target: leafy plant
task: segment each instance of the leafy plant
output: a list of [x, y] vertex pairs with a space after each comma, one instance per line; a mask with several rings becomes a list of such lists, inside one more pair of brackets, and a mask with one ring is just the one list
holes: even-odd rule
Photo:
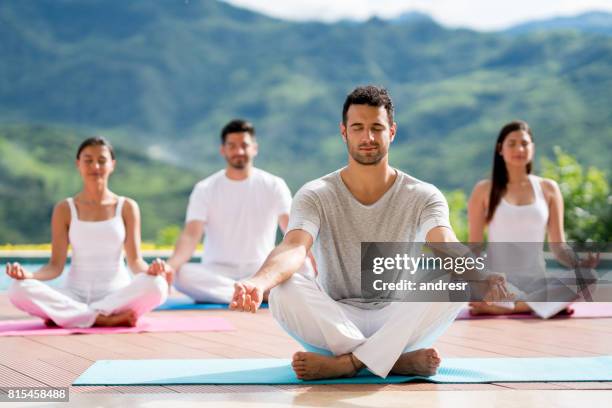
[[578, 242], [610, 242], [612, 237], [612, 198], [609, 183], [604, 172], [591, 166], [586, 169], [572, 156], [558, 147], [554, 147], [555, 161], [546, 158], [542, 159], [543, 170], [541, 175], [554, 180], [558, 183], [564, 199], [565, 208], [564, 219], [566, 239]]

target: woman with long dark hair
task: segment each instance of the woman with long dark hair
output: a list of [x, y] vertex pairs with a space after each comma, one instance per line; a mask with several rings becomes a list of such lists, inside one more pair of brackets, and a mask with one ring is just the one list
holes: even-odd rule
[[[483, 242], [488, 228], [488, 251], [490, 266], [494, 264], [493, 269], [501, 265], [517, 273], [508, 275], [507, 279], [511, 284], [515, 280], [521, 291], [530, 278], [532, 282], [545, 275], [545, 266], [543, 254], [543, 246], [546, 236], [557, 259], [566, 266], [575, 266], [576, 261], [566, 249], [563, 222], [563, 199], [559, 187], [555, 181], [531, 174], [535, 148], [532, 131], [526, 122], [517, 120], [506, 124], [500, 131], [495, 145], [491, 178], [477, 183], [471, 195], [468, 205], [469, 241], [474, 243]], [[472, 314], [503, 314], [533, 312], [544, 319], [561, 312], [570, 311], [568, 302], [533, 302], [517, 301], [490, 304], [475, 302], [470, 304]], [[510, 254], [511, 250], [518, 248], [518, 252]], [[513, 247], [506, 243], [517, 243]], [[507, 270], [496, 270], [496, 272], [507, 272]]]
[[[162, 303], [167, 296], [168, 285], [160, 267], [149, 267], [140, 254], [140, 215], [138, 205], [134, 200], [114, 194], [108, 187], [109, 178], [115, 167], [115, 154], [109, 142], [101, 137], [93, 137], [85, 140], [77, 150], [76, 165], [83, 182], [83, 189], [73, 197], [60, 201], [54, 208], [51, 222], [52, 232], [52, 251], [50, 261], [35, 273], [27, 271], [18, 263], [6, 263], [6, 274], [13, 279], [8, 294], [10, 300], [16, 307], [32, 315], [40, 317], [49, 325], [80, 328], [94, 326], [134, 326], [139, 316]], [[71, 263], [64, 288], [54, 289], [42, 282], [60, 276], [65, 266], [69, 244], [72, 250]], [[128, 266], [135, 275], [133, 280], [125, 266], [123, 253], [125, 249]], [[157, 259], [154, 264], [162, 263]]]

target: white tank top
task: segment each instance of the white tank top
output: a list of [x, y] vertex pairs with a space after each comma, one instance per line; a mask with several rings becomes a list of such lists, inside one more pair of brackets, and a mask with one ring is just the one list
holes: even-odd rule
[[537, 177], [532, 175], [528, 175], [534, 194], [534, 202], [527, 205], [515, 205], [508, 203], [503, 197], [500, 201], [496, 209], [493, 217], [488, 227], [488, 242], [544, 242], [549, 215], [549, 209], [539, 181]]
[[102, 221], [79, 221], [77, 210], [72, 197], [67, 199], [70, 208], [71, 216], [69, 231], [69, 241], [72, 247], [72, 253], [71, 266], [67, 277], [66, 286], [84, 298], [87, 302], [95, 301], [109, 293], [125, 286], [131, 281], [131, 277], [125, 265], [123, 254], [123, 247], [126, 235], [125, 226], [121, 215], [125, 197], [119, 197], [114, 218]]
[[[531, 204], [523, 205], [512, 205], [502, 198], [488, 227], [488, 241], [487, 252], [488, 264], [491, 271], [505, 273], [511, 283], [524, 287], [529, 282], [543, 276], [545, 272], [545, 262], [542, 244], [538, 248], [534, 248], [535, 243], [544, 243], [549, 215], [548, 206], [539, 181], [536, 176], [528, 175], [534, 194], [534, 200]], [[516, 243], [513, 245], [495, 245], [495, 243]]]

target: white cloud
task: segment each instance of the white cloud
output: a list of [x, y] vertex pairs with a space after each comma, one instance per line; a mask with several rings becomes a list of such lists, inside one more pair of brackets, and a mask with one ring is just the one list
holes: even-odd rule
[[612, 0], [447, 0], [284, 0], [224, 0], [229, 3], [261, 12], [279, 18], [301, 21], [307, 20], [334, 21], [341, 19], [363, 20], [375, 16], [389, 18], [397, 16], [404, 12], [413, 11], [425, 12], [444, 25], [455, 27], [460, 26], [483, 30], [493, 30], [506, 28], [510, 26], [532, 20], [573, 15], [588, 11], [597, 10], [612, 11]]

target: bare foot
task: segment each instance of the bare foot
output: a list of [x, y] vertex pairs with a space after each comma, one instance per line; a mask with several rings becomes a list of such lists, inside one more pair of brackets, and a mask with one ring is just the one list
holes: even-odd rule
[[401, 355], [392, 368], [391, 373], [399, 375], [409, 375], [430, 376], [436, 374], [437, 370], [441, 363], [441, 358], [436, 349], [432, 348], [427, 348], [405, 353]]
[[530, 307], [524, 302], [516, 302], [514, 308], [508, 308], [493, 304], [487, 304], [484, 302], [469, 302], [469, 313], [474, 316], [481, 315], [503, 315], [519, 313], [527, 313], [531, 312]]
[[48, 328], [58, 327], [56, 323], [52, 320], [50, 319], [46, 319], [44, 322], [45, 326], [50, 327]]
[[132, 327], [136, 326], [137, 320], [137, 316], [135, 312], [131, 310], [128, 310], [123, 312], [108, 316], [98, 315], [94, 324], [94, 326], [103, 327], [114, 327], [123, 326]]
[[329, 378], [348, 377], [354, 376], [363, 365], [357, 358], [352, 359], [350, 354], [346, 354], [338, 356], [328, 356], [311, 352], [296, 352], [293, 356], [292, 367], [298, 379], [305, 380], [312, 380]]

